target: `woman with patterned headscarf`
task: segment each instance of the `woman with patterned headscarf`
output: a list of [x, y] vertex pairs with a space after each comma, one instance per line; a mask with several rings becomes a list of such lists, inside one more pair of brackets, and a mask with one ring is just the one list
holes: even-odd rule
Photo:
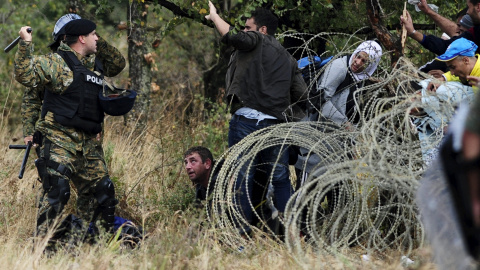
[[[317, 92], [310, 96], [314, 97], [320, 95], [320, 101], [313, 101], [314, 105], [318, 105], [318, 111], [313, 112], [309, 112], [305, 120], [310, 121], [318, 121], [324, 124], [322, 131], [326, 133], [330, 132], [338, 126], [342, 126], [348, 130], [353, 130], [359, 119], [359, 114], [356, 109], [356, 104], [354, 100], [355, 93], [372, 75], [378, 67], [382, 54], [382, 48], [376, 41], [365, 41], [360, 44], [352, 54], [337, 57], [328, 63], [326, 68], [320, 77], [317, 86]], [[345, 136], [338, 136], [333, 140], [321, 142], [328, 151], [325, 152], [326, 156], [319, 152], [313, 154], [310, 149], [300, 147], [298, 150], [298, 155], [295, 166], [297, 170], [297, 187], [302, 186], [310, 174], [318, 176], [326, 172], [328, 164], [332, 162], [331, 153], [345, 147], [344, 140]], [[333, 127], [329, 124], [334, 123]]]
[[317, 85], [317, 89], [321, 95], [320, 113], [322, 117], [332, 121], [340, 125], [344, 125], [348, 128], [357, 123], [359, 119], [359, 115], [355, 109], [354, 94], [358, 87], [360, 86], [374, 73], [378, 66], [382, 55], [382, 48], [376, 41], [365, 41], [360, 44], [352, 54], [337, 58], [330, 63], [320, 77]]

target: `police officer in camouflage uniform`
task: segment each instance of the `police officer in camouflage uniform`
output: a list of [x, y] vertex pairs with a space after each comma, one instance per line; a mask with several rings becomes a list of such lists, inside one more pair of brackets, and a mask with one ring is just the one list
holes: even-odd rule
[[117, 203], [114, 186], [109, 177], [100, 141], [96, 139], [96, 134], [101, 132], [104, 114], [98, 102], [98, 94], [103, 88], [103, 75], [111, 77], [117, 75], [125, 66], [125, 59], [118, 50], [97, 36], [95, 23], [84, 19], [72, 20], [65, 25], [65, 37], [56, 53], [40, 56], [33, 56], [32, 35], [27, 32], [27, 26], [21, 28], [19, 32], [21, 39], [15, 58], [15, 76], [17, 81], [28, 87], [46, 87], [41, 116], [36, 129], [42, 134], [41, 157], [35, 162], [49, 203], [41, 210], [37, 223], [38, 235], [44, 235], [54, 219], [60, 216], [70, 197], [70, 180], [75, 187], [78, 195], [77, 204], [78, 215], [85, 221], [94, 221], [98, 216], [102, 216], [104, 228], [109, 231], [113, 228], [115, 207]]
[[[27, 87], [25, 90], [21, 106], [21, 110], [23, 129], [24, 141], [26, 145], [29, 141], [33, 141], [33, 135], [35, 131], [35, 126], [40, 116], [43, 101], [44, 91], [44, 86], [39, 86], [37, 87]], [[64, 38], [64, 25], [72, 20], [77, 19], [82, 19], [79, 15], [73, 13], [69, 13], [59, 18], [56, 23], [52, 35], [54, 39], [52, 43], [48, 45], [53, 53], [57, 50], [60, 44], [60, 40]]]
[[[26, 87], [23, 97], [21, 107], [22, 122], [23, 126], [24, 143], [33, 142], [33, 135], [36, 129], [36, 124], [39, 119], [43, 101], [44, 91], [44, 86], [30, 87]], [[54, 52], [57, 50], [60, 44], [60, 40], [64, 38], [64, 25], [74, 19], [82, 19], [78, 14], [70, 13], [59, 18], [56, 23], [52, 34], [54, 41], [47, 46]], [[42, 187], [38, 190], [37, 205], [39, 212], [42, 212], [48, 204], [45, 192]], [[36, 147], [35, 149], [38, 157], [40, 157], [40, 148]]]

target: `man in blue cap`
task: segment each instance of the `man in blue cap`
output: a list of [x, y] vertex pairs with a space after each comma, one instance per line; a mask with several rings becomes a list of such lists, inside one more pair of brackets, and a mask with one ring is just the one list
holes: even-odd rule
[[437, 60], [446, 62], [450, 72], [444, 73], [443, 78], [446, 81], [460, 81], [463, 83], [467, 83], [467, 76], [480, 76], [480, 61], [478, 61], [475, 53], [478, 47], [475, 43], [471, 41], [464, 38], [459, 38], [450, 44], [444, 54], [441, 55], [436, 58]]
[[[455, 223], [459, 224], [465, 245], [469, 253], [477, 262], [480, 261], [480, 97], [477, 93], [469, 108], [460, 107], [459, 117], [452, 121], [451, 136], [447, 137], [441, 148], [441, 159], [444, 170], [444, 174], [447, 181], [457, 214]], [[480, 76], [478, 60], [477, 63], [467, 77], [469, 83], [478, 89], [480, 86]], [[468, 56], [468, 61], [473, 61], [478, 58], [478, 54], [476, 57]], [[480, 2], [474, 5], [475, 10], [480, 10]], [[456, 54], [468, 54], [468, 52], [459, 52]], [[456, 61], [461, 64], [462, 57]], [[451, 58], [447, 54], [446, 58]], [[458, 71], [456, 74], [463, 71]]]
[[447, 125], [454, 113], [456, 105], [465, 99], [470, 102], [473, 98], [473, 92], [477, 87], [472, 88], [468, 83], [467, 76], [480, 76], [480, 63], [475, 55], [477, 48], [476, 44], [464, 38], [460, 38], [451, 43], [445, 53], [437, 57], [435, 60], [444, 61], [450, 70], [438, 79], [448, 81], [442, 84], [430, 82], [430, 80], [425, 80], [419, 83], [422, 85], [421, 95], [416, 98], [423, 103], [417, 108], [412, 109], [410, 114], [414, 116], [421, 116], [413, 120], [417, 127], [424, 162], [427, 166], [432, 159], [436, 157], [438, 152], [437, 147], [443, 137], [444, 131]]

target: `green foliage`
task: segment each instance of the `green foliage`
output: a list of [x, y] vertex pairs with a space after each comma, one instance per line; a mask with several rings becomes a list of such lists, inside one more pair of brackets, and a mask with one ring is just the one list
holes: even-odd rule
[[186, 20], [186, 19], [181, 17], [175, 16], [162, 26], [161, 34], [160, 35], [161, 37], [165, 37], [167, 35], [171, 34], [171, 32], [175, 30], [177, 26], [178, 26], [185, 22]]
[[[17, 37], [20, 27], [27, 25], [32, 26], [35, 45], [35, 50], [40, 53], [45, 53], [49, 50], [47, 46], [52, 40], [52, 34], [55, 22], [59, 17], [65, 13], [68, 1], [64, 0], [54, 1], [39, 0], [29, 1], [17, 1], [13, 0], [11, 1], [4, 2], [0, 9], [0, 13], [5, 19], [0, 24], [0, 32], [4, 36], [5, 47], [11, 41]], [[8, 58], [13, 57], [15, 50], [12, 50], [7, 56]]]
[[[26, 1], [13, 0], [9, 1], [0, 1], [0, 15], [2, 19], [0, 22], [0, 33], [2, 37], [2, 48], [4, 48], [16, 38], [21, 27], [27, 25], [33, 27], [33, 34], [35, 45], [35, 53], [42, 54], [46, 53], [50, 50], [46, 47], [52, 40], [52, 34], [56, 18], [60, 17], [60, 14], [64, 13], [67, 1], [65, 0], [54, 1], [40, 0]], [[16, 49], [14, 48], [8, 53], [0, 53], [0, 68], [4, 71], [0, 73], [0, 100], [8, 103], [4, 104], [8, 111], [12, 108], [19, 108], [19, 104], [24, 88], [13, 80], [13, 61]], [[11, 116], [15, 120], [18, 125], [19, 120], [18, 116]]]
[[[413, 63], [418, 64], [416, 65], [421, 66], [429, 61], [431, 61], [436, 55], [432, 53], [424, 48], [417, 42], [407, 37], [407, 43], [405, 51], [405, 56], [411, 59]], [[461, 0], [449, 1], [429, 0], [428, 3], [437, 5], [439, 8], [438, 12], [443, 16], [452, 20], [454, 20], [457, 13], [461, 10], [466, 7], [466, 1]], [[433, 24], [433, 22], [428, 16], [421, 12], [416, 12], [414, 6], [407, 4], [407, 9], [411, 15], [412, 19], [415, 24]], [[421, 30], [419, 31], [426, 35], [442, 36], [442, 31], [438, 28], [432, 30]], [[400, 28], [396, 35], [400, 36]], [[395, 17], [399, 19], [400, 14]], [[403, 7], [400, 9], [403, 10]]]
[[[231, 8], [228, 11], [221, 8], [224, 1], [216, 3], [218, 11], [224, 20], [235, 27], [237, 31], [242, 29], [246, 18], [251, 15], [251, 11], [260, 6], [270, 8], [279, 16], [281, 31], [291, 31], [301, 33], [305, 33], [316, 34], [324, 32], [339, 32], [351, 34], [363, 28], [370, 26], [367, 14], [367, 0], [306, 0], [302, 1], [290, 0], [275, 0], [271, 1], [259, 0], [242, 0], [240, 1], [225, 1], [231, 4]], [[380, 1], [380, 16], [384, 25], [390, 28], [399, 24], [399, 18], [403, 11], [405, 1]], [[453, 18], [456, 13], [466, 6], [465, 1], [449, 1], [431, 0], [427, 3], [435, 4], [440, 7], [439, 13], [448, 18]], [[183, 1], [170, 1], [192, 14], [204, 8], [208, 10], [206, 3], [208, 1], [189, 2]], [[417, 13], [414, 9], [413, 5], [408, 4], [407, 7], [416, 23], [433, 23], [424, 13]], [[370, 38], [374, 34], [370, 34]]]
[[[96, 15], [101, 14], [107, 14], [112, 12], [114, 8], [114, 7], [111, 2], [112, 1], [106, 0], [97, 0], [97, 8], [95, 12]], [[120, 0], [117, 1], [120, 2]]]
[[195, 98], [204, 103], [211, 109], [205, 112], [204, 121], [203, 125], [201, 125], [194, 135], [193, 140], [199, 144], [204, 145], [210, 149], [214, 157], [218, 157], [227, 149], [228, 135], [228, 122], [229, 117], [227, 105], [226, 103], [213, 102], [204, 98], [201, 95], [197, 95]]
[[108, 142], [106, 143], [105, 143], [103, 148], [104, 152], [104, 158], [107, 164], [109, 164], [111, 163], [114, 152], [115, 146], [112, 142]]
[[179, 210], [185, 210], [193, 203], [194, 199], [194, 194], [193, 189], [191, 185], [183, 184], [179, 184], [173, 189], [169, 192], [165, 192], [163, 197], [159, 200], [158, 204], [160, 208], [169, 212], [172, 213]]

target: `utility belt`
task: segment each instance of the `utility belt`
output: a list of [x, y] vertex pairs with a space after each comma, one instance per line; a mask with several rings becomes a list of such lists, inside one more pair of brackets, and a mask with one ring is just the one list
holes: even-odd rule
[[39, 144], [40, 148], [43, 144], [43, 156], [35, 160], [35, 165], [37, 169], [38, 174], [43, 186], [44, 190], [47, 191], [49, 190], [51, 186], [55, 184], [54, 181], [58, 181], [58, 177], [49, 175], [47, 169], [50, 168], [54, 170], [63, 176], [67, 179], [70, 179], [72, 175], [72, 171], [64, 165], [50, 159], [50, 151], [52, 142], [48, 138], [44, 137], [39, 131], [36, 131], [34, 135], [33, 143]]

